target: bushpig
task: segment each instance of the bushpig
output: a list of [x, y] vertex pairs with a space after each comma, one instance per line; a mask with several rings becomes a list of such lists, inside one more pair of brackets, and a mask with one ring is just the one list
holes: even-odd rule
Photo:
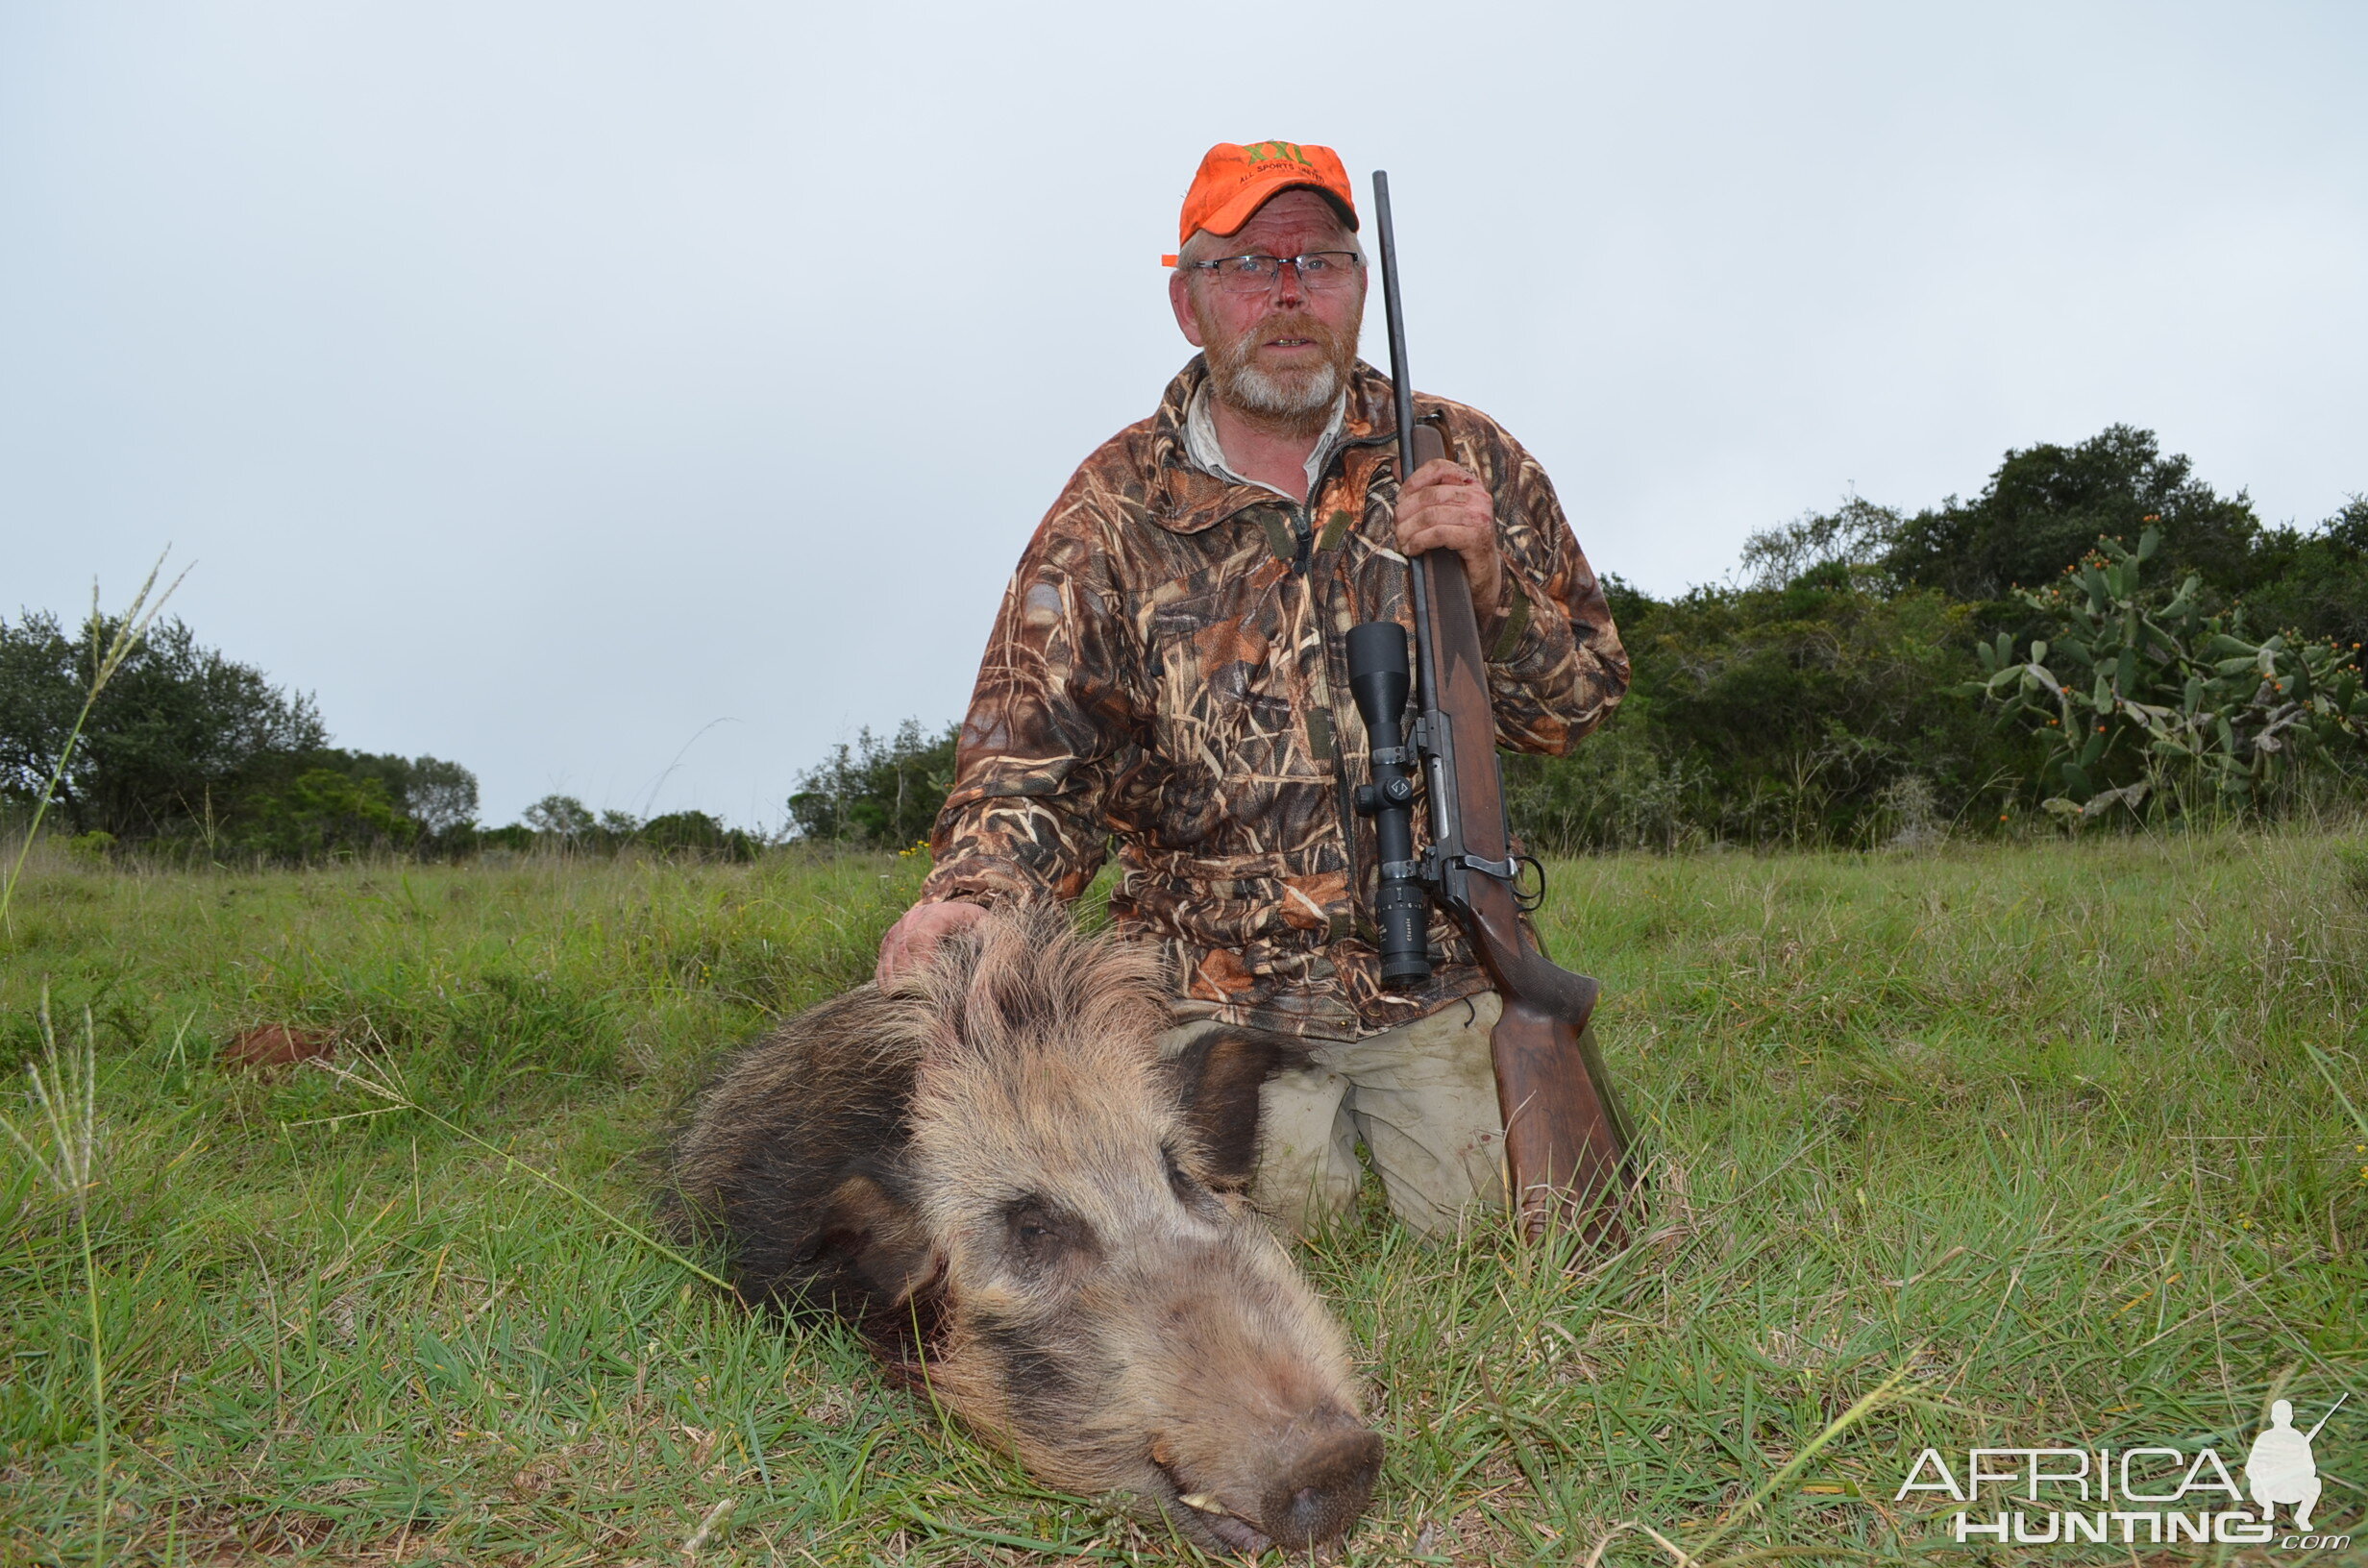
[[832, 1311], [855, 1325], [886, 1361], [1053, 1484], [1080, 1493], [1129, 1492], [1204, 1549], [1320, 1546], [1342, 1537], [1370, 1500], [1383, 1442], [1364, 1422], [1344, 1335], [1248, 1201], [1259, 1088], [1292, 1049], [1272, 1037], [1221, 1034], [1165, 1063], [1155, 1041], [1172, 1017], [1150, 951], [1075, 933], [1058, 910], [999, 912], [944, 944], [926, 970], [885, 992], [869, 984], [811, 1009], [738, 1053], [702, 1093], [675, 1150], [671, 1199], [683, 1225], [721, 1233], [737, 1290], [750, 1302]]

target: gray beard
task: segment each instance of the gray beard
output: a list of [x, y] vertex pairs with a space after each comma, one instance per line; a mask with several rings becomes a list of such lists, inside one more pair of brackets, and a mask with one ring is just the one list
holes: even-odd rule
[[1323, 427], [1344, 384], [1339, 366], [1328, 362], [1308, 371], [1279, 377], [1250, 363], [1239, 364], [1221, 374], [1215, 389], [1220, 399], [1240, 412], [1263, 421], [1294, 428], [1312, 420], [1316, 429]]

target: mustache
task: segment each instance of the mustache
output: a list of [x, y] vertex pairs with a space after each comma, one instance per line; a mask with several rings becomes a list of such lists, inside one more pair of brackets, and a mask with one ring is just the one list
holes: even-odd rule
[[1236, 362], [1246, 361], [1259, 346], [1277, 338], [1289, 337], [1309, 339], [1319, 345], [1329, 359], [1340, 359], [1347, 341], [1344, 335], [1304, 311], [1269, 317], [1236, 336], [1227, 346], [1227, 357]]

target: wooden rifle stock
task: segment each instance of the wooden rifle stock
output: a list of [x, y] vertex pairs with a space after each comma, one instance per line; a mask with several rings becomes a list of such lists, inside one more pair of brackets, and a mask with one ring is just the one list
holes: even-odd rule
[[[1533, 1240], [1558, 1225], [1575, 1226], [1591, 1242], [1617, 1245], [1625, 1237], [1621, 1209], [1638, 1179], [1631, 1130], [1612, 1091], [1588, 1024], [1600, 989], [1593, 979], [1554, 966], [1522, 918], [1495, 747], [1495, 725], [1477, 618], [1462, 558], [1442, 549], [1410, 561], [1418, 650], [1418, 743], [1423, 758], [1433, 837], [1426, 876], [1433, 894], [1462, 925], [1499, 992], [1503, 1009], [1492, 1036], [1493, 1068], [1504, 1123], [1507, 1176], [1522, 1233]], [[1436, 427], [1415, 423], [1395, 264], [1394, 226], [1386, 175], [1375, 174], [1375, 203], [1403, 484], [1420, 466], [1446, 453]]]

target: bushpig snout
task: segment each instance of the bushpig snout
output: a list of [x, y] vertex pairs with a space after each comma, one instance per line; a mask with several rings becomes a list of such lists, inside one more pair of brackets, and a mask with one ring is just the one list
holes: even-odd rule
[[1352, 1430], [1324, 1436], [1303, 1453], [1267, 1491], [1261, 1507], [1263, 1530], [1275, 1543], [1289, 1550], [1299, 1550], [1341, 1537], [1361, 1515], [1370, 1499], [1383, 1460], [1383, 1439], [1369, 1430]]
[[1370, 1499], [1383, 1458], [1383, 1440], [1359, 1418], [1357, 1385], [1336, 1329], [1263, 1227], [1233, 1237], [1231, 1245], [1163, 1249], [1155, 1278], [1125, 1280], [1117, 1294], [1138, 1303], [1143, 1323], [1130, 1383], [1141, 1402], [1132, 1420], [1159, 1434], [1149, 1451], [1168, 1486], [1155, 1489], [1178, 1526], [1203, 1545], [1254, 1552], [1275, 1542], [1294, 1549], [1328, 1544], [1348, 1532]]

